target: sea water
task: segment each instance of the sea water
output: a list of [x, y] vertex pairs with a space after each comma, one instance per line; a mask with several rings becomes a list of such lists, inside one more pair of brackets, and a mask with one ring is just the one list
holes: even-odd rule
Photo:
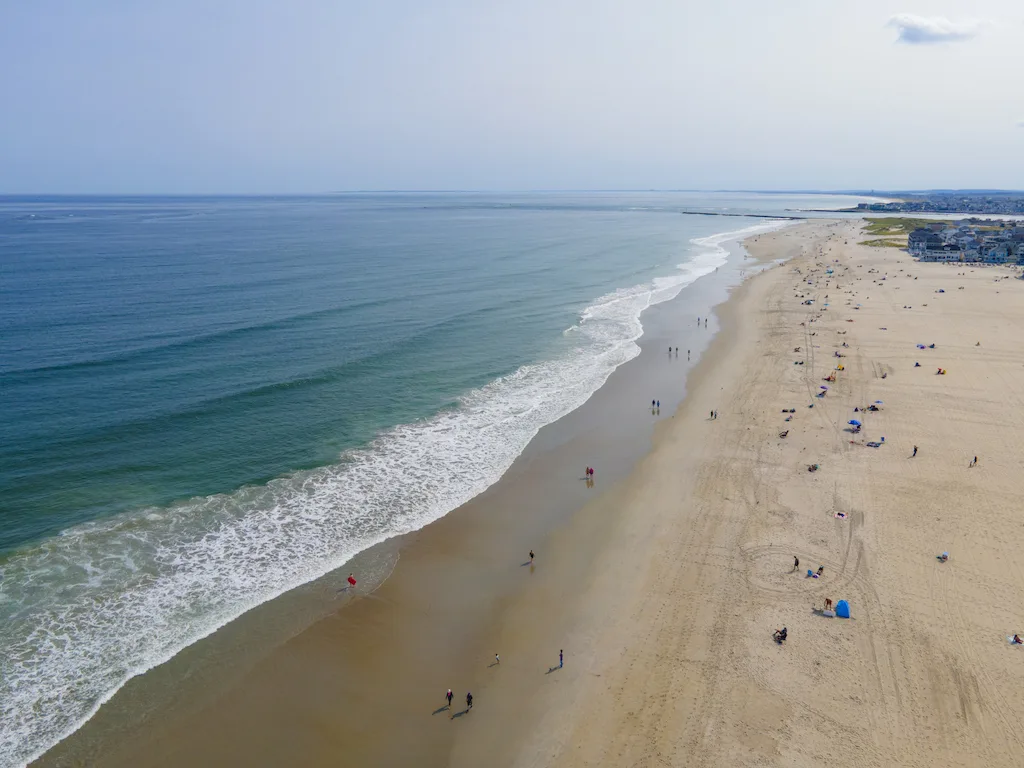
[[724, 263], [723, 242], [782, 222], [684, 215], [680, 211], [781, 214], [794, 207], [840, 207], [852, 199], [835, 197], [665, 193], [336, 195], [302, 198], [0, 198], [0, 767], [23, 764], [74, 730], [127, 681], [254, 606], [329, 571], [376, 542], [423, 526], [480, 493], [500, 477], [539, 429], [581, 405], [617, 367], [638, 354], [642, 312]]

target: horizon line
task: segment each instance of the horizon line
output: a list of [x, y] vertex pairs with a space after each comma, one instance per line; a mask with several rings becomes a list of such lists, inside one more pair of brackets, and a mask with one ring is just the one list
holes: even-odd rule
[[[731, 188], [542, 188], [538, 189], [458, 188], [426, 189], [381, 188], [377, 189], [352, 189], [294, 192], [232, 192], [228, 191], [206, 192], [161, 192], [157, 191], [141, 192], [0, 192], [0, 198], [57, 197], [267, 197], [275, 196], [288, 197], [361, 194], [552, 194], [575, 193], [665, 193], [669, 192], [710, 193], [791, 194], [822, 194], [829, 195], [852, 194], [868, 196], [886, 192], [888, 190], [779, 188], [775, 189]], [[1017, 190], [985, 190], [990, 191], [1013, 192]]]
[[457, 188], [443, 189], [397, 189], [362, 189], [292, 192], [43, 192], [0, 192], [0, 199], [11, 198], [81, 198], [85, 197], [108, 198], [144, 198], [161, 197], [165, 198], [208, 197], [310, 197], [340, 195], [439, 194], [557, 194], [580, 193], [696, 193], [719, 194], [729, 193], [764, 194], [799, 194], [844, 195], [871, 197], [890, 196], [900, 194], [949, 193], [969, 193], [1024, 194], [1024, 190], [995, 188], [866, 189], [839, 189], [787, 188], [769, 189], [741, 188], [576, 188], [520, 189]]

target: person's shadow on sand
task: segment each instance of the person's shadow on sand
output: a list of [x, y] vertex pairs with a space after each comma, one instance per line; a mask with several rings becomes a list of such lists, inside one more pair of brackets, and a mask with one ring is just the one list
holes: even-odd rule
[[561, 669], [562, 668], [558, 666], [554, 666], [549, 668], [547, 672], [544, 674], [550, 674]]
[[440, 713], [446, 711], [450, 710], [450, 706], [449, 705], [445, 705], [432, 712], [432, 716]]
[[451, 714], [451, 719], [455, 719], [461, 717], [469, 712], [468, 708], [456, 713]]

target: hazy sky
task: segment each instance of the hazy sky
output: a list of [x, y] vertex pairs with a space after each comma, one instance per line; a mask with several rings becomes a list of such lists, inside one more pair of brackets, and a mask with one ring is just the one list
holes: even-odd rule
[[1024, 2], [1017, 0], [509, 0], [499, 3], [486, 0], [237, 0], [0, 0], [0, 192], [310, 192], [359, 189], [826, 188], [1024, 187]]

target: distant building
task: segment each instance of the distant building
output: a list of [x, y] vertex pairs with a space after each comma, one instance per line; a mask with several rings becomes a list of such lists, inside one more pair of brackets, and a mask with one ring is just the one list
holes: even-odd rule
[[964, 261], [964, 252], [955, 245], [948, 243], [941, 243], [941, 240], [936, 247], [929, 246], [920, 256], [920, 261], [937, 262], [951, 262]]
[[919, 255], [925, 251], [927, 247], [927, 240], [935, 234], [930, 229], [915, 229], [908, 235], [908, 251], [912, 254]]
[[981, 259], [984, 263], [995, 264], [1003, 264], [1008, 263], [1011, 259], [1011, 253], [1009, 248], [1004, 243], [991, 246], [983, 247], [981, 255]]

